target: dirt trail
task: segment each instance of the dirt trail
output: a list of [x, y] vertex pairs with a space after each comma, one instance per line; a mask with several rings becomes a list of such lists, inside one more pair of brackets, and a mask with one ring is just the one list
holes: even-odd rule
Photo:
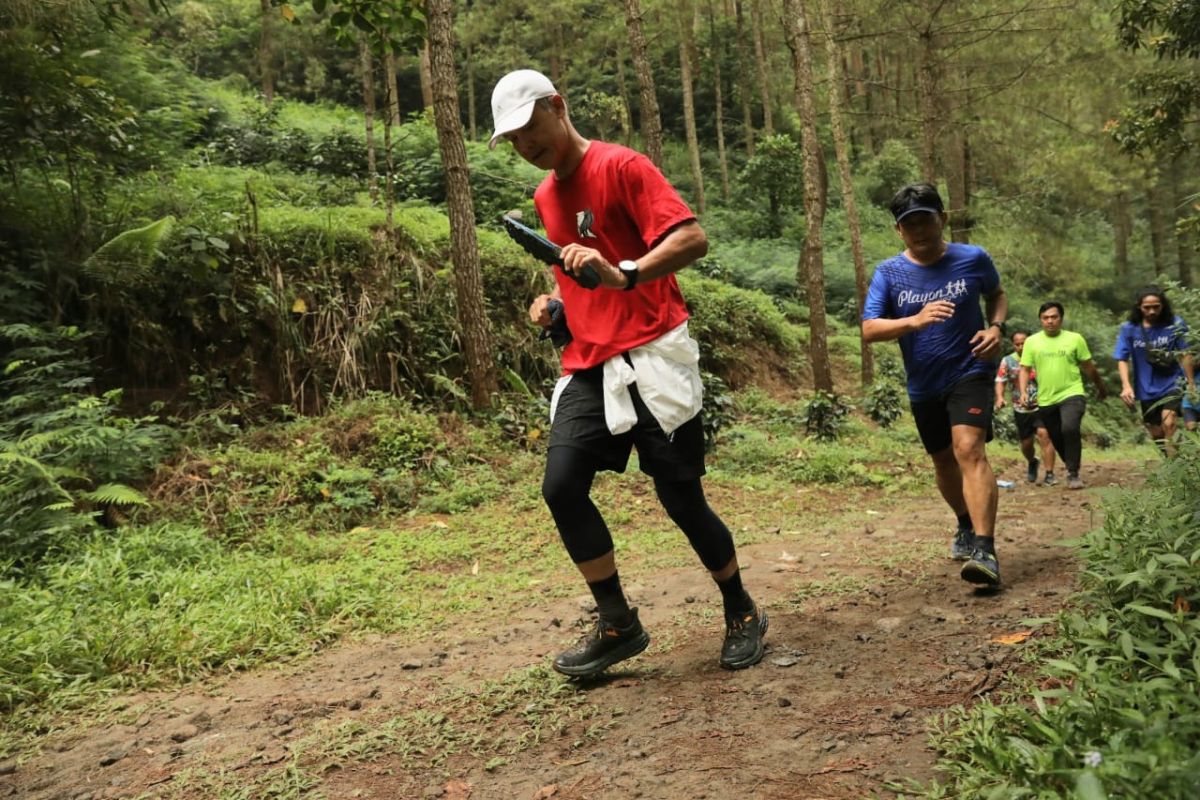
[[[872, 492], [838, 493], [841, 504], [861, 510], [852, 529], [830, 534], [782, 530], [742, 549], [747, 585], [771, 614], [768, 656], [756, 668], [729, 674], [715, 665], [722, 630], [715, 593], [694, 566], [625, 578], [653, 642], [649, 651], [597, 683], [563, 691], [563, 682], [535, 667], [577, 636], [585, 615], [579, 601], [542, 601], [517, 620], [498, 621], [489, 635], [466, 638], [453, 628], [412, 648], [389, 636], [344, 644], [296, 665], [250, 672], [177, 691], [129, 696], [122, 723], [45, 737], [43, 753], [0, 779], [0, 798], [303, 797], [302, 786], [325, 798], [844, 798], [886, 794], [885, 780], [931, 777], [934, 755], [926, 746], [927, 720], [945, 709], [992, 690], [1017, 660], [1018, 648], [989, 640], [1022, 629], [1021, 619], [1055, 614], [1073, 585], [1076, 551], [1059, 543], [1099, 524], [1096, 489], [1078, 492], [1021, 484], [1002, 493], [1000, 551], [1006, 589], [998, 594], [979, 594], [957, 577], [958, 565], [944, 557], [948, 544], [947, 513], [932, 497], [895, 498]], [[1091, 486], [1115, 485], [1129, 469], [1109, 463], [1090, 470]]]

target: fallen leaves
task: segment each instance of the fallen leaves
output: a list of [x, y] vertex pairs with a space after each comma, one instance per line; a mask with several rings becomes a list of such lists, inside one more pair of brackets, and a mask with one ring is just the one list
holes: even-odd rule
[[1025, 641], [1032, 635], [1032, 631], [1020, 631], [994, 637], [988, 641], [997, 644], [1012, 645], [1021, 643]]

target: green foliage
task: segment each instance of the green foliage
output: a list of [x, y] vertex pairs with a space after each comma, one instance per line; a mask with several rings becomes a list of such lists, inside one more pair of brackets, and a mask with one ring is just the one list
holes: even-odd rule
[[870, 385], [863, 403], [863, 409], [868, 417], [883, 427], [888, 428], [903, 415], [905, 395], [903, 389], [892, 380], [877, 380]]
[[951, 714], [933, 737], [943, 756], [940, 766], [951, 782], [929, 788], [931, 797], [991, 797], [1064, 796], [1073, 790], [1086, 797], [1193, 797], [1200, 791], [1200, 635], [1198, 576], [1200, 572], [1200, 551], [1194, 533], [1199, 507], [1195, 487], [1200, 476], [1200, 441], [1189, 435], [1179, 455], [1151, 476], [1145, 490], [1127, 491], [1111, 501], [1103, 526], [1085, 537], [1083, 547], [1086, 563], [1079, 596], [1058, 621], [1058, 637], [1039, 669], [1036, 684], [997, 702], [985, 701], [970, 710]]
[[816, 390], [804, 404], [800, 419], [808, 436], [821, 441], [833, 441], [837, 439], [844, 419], [853, 408], [844, 397]]
[[11, 343], [0, 376], [0, 490], [0, 575], [30, 568], [49, 552], [61, 550], [95, 527], [95, 516], [106, 507], [144, 505], [145, 497], [124, 483], [145, 479], [164, 456], [174, 441], [174, 432], [150, 418], [133, 420], [117, 415], [118, 389], [98, 397], [89, 393], [88, 363], [80, 356], [84, 337], [72, 328], [49, 331], [25, 325], [0, 326], [0, 341]]
[[920, 170], [917, 158], [909, 146], [899, 139], [888, 139], [879, 151], [864, 167], [862, 173], [862, 184], [871, 203], [881, 207], [886, 207], [891, 199], [900, 188], [919, 179]]
[[703, 385], [704, 398], [703, 413], [703, 425], [706, 451], [710, 452], [715, 448], [719, 433], [729, 427], [733, 418], [735, 402], [726, 382], [716, 375], [703, 370], [701, 374]]
[[778, 237], [782, 231], [783, 223], [782, 215], [784, 211], [797, 205], [802, 200], [803, 182], [800, 145], [789, 136], [780, 134], [763, 138], [756, 146], [755, 154], [749, 159], [738, 177], [741, 190], [748, 200], [756, 205], [765, 200], [766, 206], [765, 228], [757, 232], [759, 236]]

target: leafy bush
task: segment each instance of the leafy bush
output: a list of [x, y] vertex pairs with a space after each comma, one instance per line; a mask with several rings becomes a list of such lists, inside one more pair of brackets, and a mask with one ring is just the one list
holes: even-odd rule
[[1200, 547], [1195, 536], [1200, 503], [1195, 489], [1200, 478], [1200, 440], [1189, 434], [1178, 456], [1151, 475], [1144, 489], [1126, 491], [1110, 503], [1104, 525], [1083, 538], [1085, 568], [1073, 607], [1059, 618], [1055, 657], [1045, 659], [1033, 684], [997, 702], [986, 701], [969, 710], [951, 714], [934, 736], [943, 757], [939, 767], [951, 776], [949, 785], [934, 784], [927, 792], [930, 797], [1045, 797], [1049, 796], [1179, 798], [1200, 796]]
[[808, 436], [821, 441], [836, 441], [844, 419], [852, 408], [845, 398], [817, 390], [804, 404], [801, 415], [801, 421]]
[[903, 415], [904, 392], [893, 380], [875, 380], [868, 389], [864, 402], [863, 409], [868, 417], [883, 427], [888, 428]]
[[0, 494], [0, 551], [8, 562], [0, 561], [0, 573], [28, 568], [51, 550], [62, 548], [77, 535], [93, 529], [97, 515], [106, 508], [145, 504], [142, 494], [127, 485], [148, 476], [173, 444], [174, 432], [148, 418], [132, 420], [119, 416], [115, 410], [121, 394], [115, 390], [98, 397], [88, 392], [92, 382], [86, 361], [80, 354], [85, 336], [73, 329], [46, 330], [26, 325], [0, 326], [0, 340], [13, 344], [0, 373]]
[[866, 193], [871, 202], [879, 206], [886, 206], [891, 199], [900, 188], [918, 179], [920, 170], [916, 156], [904, 141], [896, 139], [886, 141], [878, 154], [867, 163], [863, 171]]

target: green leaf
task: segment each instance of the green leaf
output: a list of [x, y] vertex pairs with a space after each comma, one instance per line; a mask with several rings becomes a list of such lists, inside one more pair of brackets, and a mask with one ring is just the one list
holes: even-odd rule
[[355, 13], [353, 16], [354, 25], [364, 32], [371, 33], [375, 32], [375, 28], [365, 16], [360, 13]]
[[312, 5], [314, 12], [319, 13], [317, 14], [323, 13], [327, 5], [327, 0], [312, 0]]
[[1098, 776], [1092, 770], [1086, 770], [1079, 773], [1076, 779], [1075, 790], [1075, 796], [1081, 800], [1107, 800], [1108, 796]]
[[332, 15], [330, 22], [335, 27], [341, 28], [346, 26], [351, 20], [351, 14], [347, 11], [338, 11]]
[[1173, 615], [1163, 610], [1138, 604], [1131, 603], [1125, 607], [1129, 609], [1147, 616], [1151, 616], [1157, 618], [1170, 621], [1174, 619]]
[[104, 484], [91, 491], [82, 493], [83, 497], [94, 502], [111, 505], [149, 505], [148, 500], [144, 495], [136, 490], [122, 484]]
[[1133, 659], [1133, 642], [1131, 634], [1127, 631], [1123, 631], [1119, 637], [1119, 643], [1123, 653], [1127, 659]]

